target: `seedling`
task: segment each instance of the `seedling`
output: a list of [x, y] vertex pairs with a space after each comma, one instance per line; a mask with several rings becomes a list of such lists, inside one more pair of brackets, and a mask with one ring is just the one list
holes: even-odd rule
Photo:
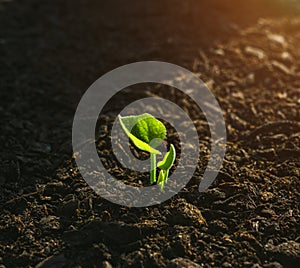
[[[147, 113], [139, 115], [127, 116], [123, 117], [119, 115], [118, 117], [121, 125], [123, 129], [126, 134], [136, 147], [142, 150], [150, 153], [150, 159], [151, 163], [150, 170], [150, 184], [157, 182], [160, 186], [162, 190], [168, 179], [169, 171], [173, 165], [176, 157], [176, 153], [175, 148], [173, 144], [170, 145], [170, 150], [167, 152], [162, 161], [160, 161], [156, 166], [156, 155], [161, 155], [161, 152], [155, 148], [161, 145], [163, 141], [166, 137], [166, 129], [164, 124], [151, 115]], [[157, 166], [160, 170], [158, 178], [157, 180], [156, 176], [156, 170]]]

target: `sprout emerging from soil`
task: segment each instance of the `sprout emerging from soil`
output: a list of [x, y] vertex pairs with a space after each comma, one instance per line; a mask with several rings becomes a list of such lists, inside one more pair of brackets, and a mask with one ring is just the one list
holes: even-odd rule
[[[163, 123], [161, 122], [153, 116], [147, 113], [139, 115], [127, 116], [123, 117], [119, 115], [118, 117], [121, 125], [124, 131], [129, 138], [138, 149], [145, 151], [150, 153], [151, 166], [150, 171], [150, 184], [157, 182], [163, 191], [164, 186], [168, 179], [169, 171], [173, 165], [176, 157], [176, 153], [175, 148], [173, 144], [170, 145], [170, 150], [167, 152], [162, 161], [160, 161], [156, 166], [156, 155], [161, 155], [161, 152], [156, 149], [157, 147], [161, 145], [163, 141], [166, 137], [166, 129]], [[158, 179], [156, 175], [156, 170], [157, 166], [160, 170]]]

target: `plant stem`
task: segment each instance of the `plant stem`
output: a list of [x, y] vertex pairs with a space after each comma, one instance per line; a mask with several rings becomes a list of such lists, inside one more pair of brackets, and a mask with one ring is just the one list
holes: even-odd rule
[[169, 173], [169, 169], [165, 171], [165, 175], [164, 182], [167, 182], [168, 180]]
[[156, 154], [150, 153], [151, 164], [150, 177], [150, 182], [151, 184], [155, 182], [156, 182]]

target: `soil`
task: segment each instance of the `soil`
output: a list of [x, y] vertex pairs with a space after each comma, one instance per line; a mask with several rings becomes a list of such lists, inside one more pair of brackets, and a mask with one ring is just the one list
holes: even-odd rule
[[[1, 77], [0, 106], [1, 115], [0, 198], [0, 267], [277, 267], [298, 267], [300, 262], [300, 68], [300, 21], [298, 5], [272, 1], [250, 0], [246, 6], [240, 1], [131, 1], [126, 5], [116, 0], [105, 3], [96, 0], [8, 1], [0, 0], [0, 73]], [[145, 85], [144, 96], [161, 96], [178, 103], [191, 116], [198, 131], [201, 155], [197, 169], [188, 185], [171, 199], [159, 205], [143, 208], [129, 208], [113, 204], [96, 195], [81, 177], [73, 157], [71, 143], [72, 119], [81, 96], [95, 80], [108, 71], [123, 64], [143, 60], [162, 60], [178, 64], [195, 72], [210, 88], [220, 103], [226, 123], [228, 137], [225, 160], [214, 184], [205, 193], [199, 193], [197, 189], [210, 152], [210, 136], [204, 115], [189, 98], [175, 90], [161, 86]], [[136, 186], [148, 186], [148, 174], [139, 175], [135, 172], [126, 172], [111, 155], [110, 128], [115, 116], [126, 103], [140, 97], [125, 90], [117, 96], [100, 116], [99, 121], [97, 148], [103, 162], [117, 178]], [[172, 128], [168, 127], [168, 141], [173, 142], [180, 153], [178, 138]], [[147, 156], [131, 147], [138, 158]]]

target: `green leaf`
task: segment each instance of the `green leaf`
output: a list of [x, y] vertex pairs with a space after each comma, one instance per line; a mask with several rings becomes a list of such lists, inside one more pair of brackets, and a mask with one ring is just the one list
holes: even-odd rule
[[129, 116], [123, 117], [119, 115], [119, 120], [121, 125], [123, 129], [127, 135], [132, 141], [136, 147], [144, 151], [154, 154], [162, 154], [154, 148], [158, 147], [166, 137], [166, 129], [163, 123], [158, 120], [150, 114], [145, 113], [141, 115], [135, 116]]
[[157, 184], [160, 185], [161, 190], [162, 188], [163, 190], [164, 186], [166, 179], [166, 174], [164, 173], [167, 173], [163, 170], [162, 169], [159, 173]]
[[163, 160], [158, 163], [158, 168], [159, 168], [166, 171], [170, 169], [174, 163], [174, 162], [176, 158], [176, 152], [175, 148], [173, 144], [171, 144], [170, 147], [170, 149], [166, 154]]
[[166, 154], [163, 160], [158, 163], [158, 166], [161, 170], [159, 174], [158, 180], [158, 184], [159, 184], [161, 189], [163, 190], [164, 186], [168, 179], [169, 173], [169, 171], [172, 166], [173, 165], [176, 158], [176, 153], [175, 148], [173, 144], [171, 144], [170, 147], [170, 149]]

